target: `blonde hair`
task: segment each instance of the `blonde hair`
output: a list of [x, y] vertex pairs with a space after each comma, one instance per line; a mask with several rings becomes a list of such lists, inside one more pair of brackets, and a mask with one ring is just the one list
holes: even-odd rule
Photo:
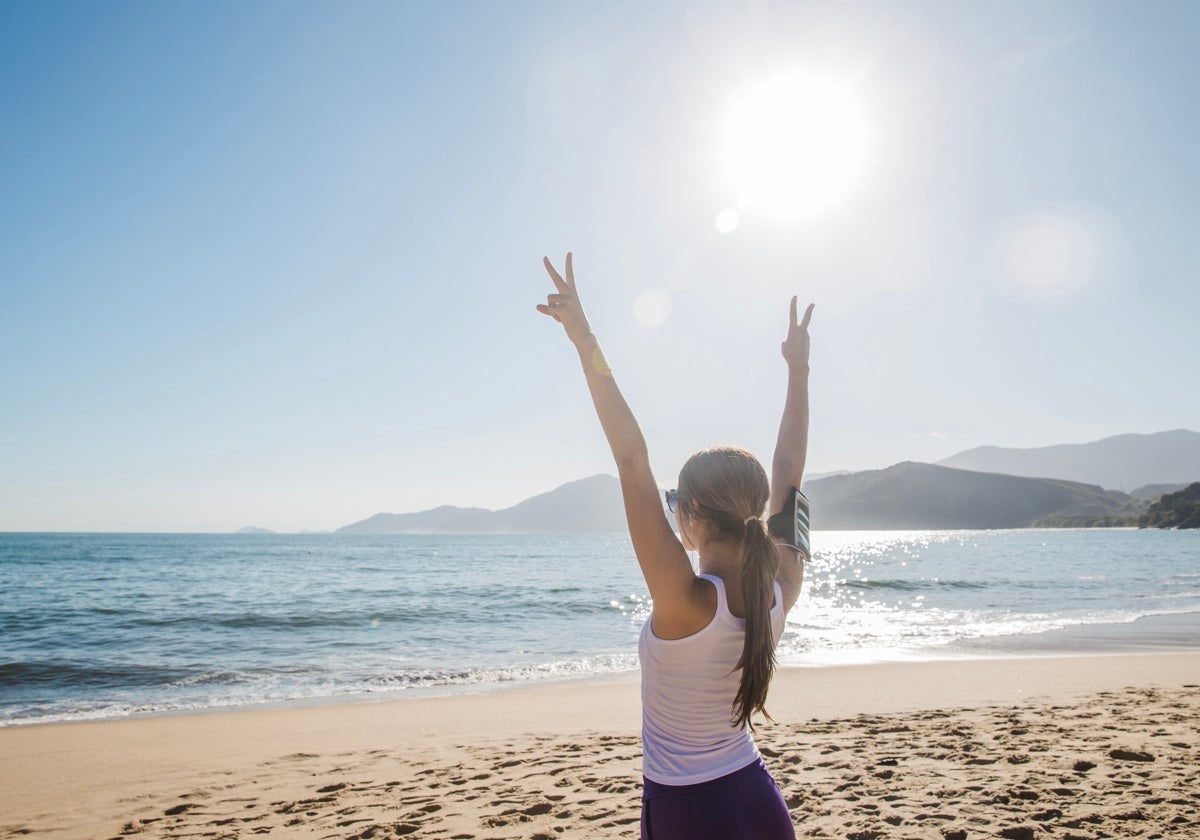
[[751, 716], [758, 711], [771, 720], [765, 708], [768, 689], [776, 664], [775, 647], [770, 618], [778, 560], [775, 544], [768, 535], [763, 517], [770, 491], [766, 471], [752, 454], [741, 448], [724, 446], [702, 450], [687, 460], [680, 472], [678, 488], [684, 510], [691, 516], [706, 523], [711, 538], [740, 544], [742, 556], [740, 581], [746, 613], [745, 637], [741, 656], [734, 669], [742, 671], [739, 688], [732, 707], [732, 724], [738, 727], [752, 725]]

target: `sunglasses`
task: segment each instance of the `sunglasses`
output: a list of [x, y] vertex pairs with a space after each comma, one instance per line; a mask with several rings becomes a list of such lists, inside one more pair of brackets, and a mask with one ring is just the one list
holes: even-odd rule
[[665, 492], [665, 499], [668, 510], [672, 513], [676, 513], [681, 497], [679, 491], [675, 489], [671, 489], [666, 491]]

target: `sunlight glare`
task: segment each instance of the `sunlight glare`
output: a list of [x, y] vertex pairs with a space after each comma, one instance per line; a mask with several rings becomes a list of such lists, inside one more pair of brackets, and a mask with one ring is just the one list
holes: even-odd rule
[[749, 90], [738, 102], [730, 114], [722, 155], [728, 175], [744, 204], [780, 217], [815, 216], [840, 203], [858, 182], [867, 158], [867, 130], [861, 109], [849, 88], [815, 76], [794, 72], [774, 75]]

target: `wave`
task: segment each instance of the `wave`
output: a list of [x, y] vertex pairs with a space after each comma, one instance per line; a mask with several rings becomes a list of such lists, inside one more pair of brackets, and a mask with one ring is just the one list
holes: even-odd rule
[[633, 670], [637, 667], [637, 656], [631, 653], [581, 657], [576, 659], [498, 667], [447, 669], [413, 669], [366, 678], [363, 683], [369, 690], [384, 689], [402, 689], [445, 686], [490, 684], [558, 679], [614, 673]]
[[165, 684], [187, 677], [191, 672], [188, 668], [126, 664], [92, 664], [69, 661], [58, 662], [36, 661], [19, 661], [0, 664], [0, 688], [20, 688], [32, 686], [60, 686], [67, 685], [85, 688], [106, 688]]
[[244, 669], [215, 669], [196, 663], [176, 666], [119, 664], [115, 663], [83, 663], [75, 661], [19, 661], [0, 664], [0, 690], [37, 688], [54, 690], [86, 688], [93, 689], [133, 689], [138, 690], [218, 684], [229, 685], [259, 683], [284, 677], [303, 677], [307, 675], [324, 673], [323, 669], [311, 666], [293, 667], [252, 667]]
[[955, 580], [923, 579], [916, 580], [906, 579], [864, 580], [854, 579], [836, 582], [836, 586], [845, 588], [858, 589], [886, 589], [900, 591], [935, 590], [954, 589], [983, 589], [988, 588], [990, 584], [977, 581]]
[[383, 611], [322, 611], [283, 613], [251, 612], [236, 614], [208, 614], [157, 616], [144, 614], [127, 616], [125, 623], [132, 627], [168, 628], [173, 627], [217, 627], [231, 629], [271, 629], [288, 630], [310, 628], [357, 628], [380, 622], [395, 623], [438, 622], [448, 619], [462, 620], [462, 612], [447, 609], [425, 608], [410, 609]]
[[240, 613], [205, 612], [203, 606], [191, 614], [170, 613], [136, 608], [90, 607], [60, 610], [54, 613], [41, 610], [24, 610], [0, 614], [0, 628], [5, 634], [36, 631], [51, 627], [92, 627], [101, 632], [110, 629], [207, 628], [277, 630], [324, 628], [356, 628], [375, 624], [495, 624], [509, 621], [526, 622], [531, 615], [562, 616], [598, 615], [614, 611], [614, 601], [592, 597], [566, 598], [562, 595], [588, 595], [581, 588], [565, 587], [545, 590], [526, 590], [521, 596], [511, 592], [442, 598], [444, 605], [424, 603], [418, 606], [390, 606], [386, 609], [372, 610], [369, 605], [360, 604], [346, 609], [272, 612], [262, 609]]
[[[246, 708], [269, 703], [295, 703], [327, 698], [427, 690], [450, 693], [467, 688], [494, 686], [516, 682], [534, 682], [628, 672], [637, 667], [636, 654], [612, 654], [500, 667], [422, 668], [403, 669], [388, 673], [337, 675], [318, 669], [262, 669], [197, 672], [154, 690], [85, 701], [71, 700], [0, 703], [0, 728], [23, 724], [106, 719], [204, 709]], [[26, 667], [35, 663], [11, 663]]]

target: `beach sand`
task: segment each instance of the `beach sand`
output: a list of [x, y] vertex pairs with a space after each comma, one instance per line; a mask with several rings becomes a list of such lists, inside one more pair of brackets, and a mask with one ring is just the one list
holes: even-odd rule
[[[640, 776], [639, 711], [636, 675], [604, 680], [543, 685], [479, 694], [0, 729], [0, 837], [93, 838], [230, 838], [263, 835], [291, 838], [632, 838], [638, 835]], [[1200, 653], [1010, 658], [782, 669], [768, 702], [777, 722], [760, 728], [759, 742], [792, 810], [800, 838], [1007, 838], [1200, 837]]]

